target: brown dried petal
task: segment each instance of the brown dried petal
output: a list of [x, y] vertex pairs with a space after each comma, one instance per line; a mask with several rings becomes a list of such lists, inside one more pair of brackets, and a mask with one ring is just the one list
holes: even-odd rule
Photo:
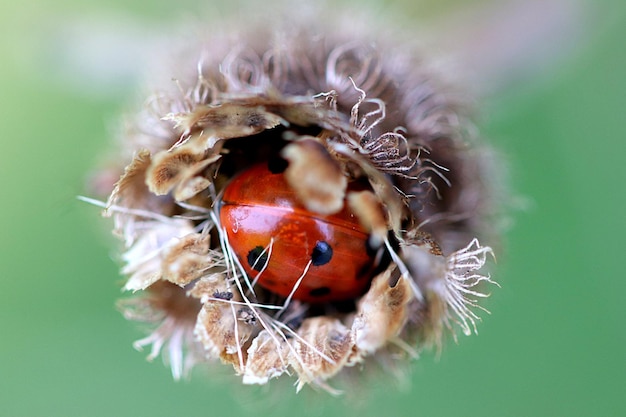
[[397, 273], [396, 266], [390, 266], [387, 270], [375, 277], [369, 290], [364, 297], [360, 300], [356, 316], [353, 323], [352, 332], [356, 347], [364, 353], [372, 353], [382, 347], [392, 338], [400, 332], [408, 317], [407, 307], [413, 296], [411, 288], [406, 278], [400, 278], [392, 288], [389, 284], [393, 274]]
[[404, 242], [407, 244], [415, 245], [420, 247], [427, 248], [431, 254], [436, 255], [443, 255], [442, 249], [440, 247], [434, 239], [431, 234], [419, 229], [420, 228], [416, 228], [411, 230], [407, 230], [406, 234], [404, 236]]
[[250, 136], [275, 127], [284, 121], [279, 117], [266, 111], [263, 106], [254, 106], [231, 103], [225, 103], [220, 105], [201, 105], [187, 113], [173, 113], [168, 115], [163, 119], [174, 121], [177, 128], [181, 129], [184, 137], [195, 131], [202, 131], [204, 135], [212, 136], [222, 139]]
[[401, 221], [406, 215], [407, 208], [403, 200], [387, 176], [375, 168], [368, 160], [345, 145], [341, 144], [333, 144], [333, 150], [339, 154], [356, 163], [363, 171], [366, 175], [378, 199], [383, 202], [387, 211], [388, 227], [397, 232], [400, 232]]
[[359, 220], [362, 226], [368, 230], [377, 241], [375, 246], [379, 246], [387, 236], [388, 228], [384, 209], [376, 195], [369, 191], [362, 191], [358, 192], [352, 192], [348, 193], [347, 201], [350, 208]]
[[198, 319], [194, 331], [196, 336], [204, 346], [209, 356], [214, 357], [220, 357], [223, 361], [233, 364], [238, 371], [241, 371], [245, 362], [244, 351], [245, 344], [251, 336], [253, 327], [245, 323], [236, 320], [236, 307], [227, 303], [215, 302], [210, 302], [205, 304], [198, 315]]
[[[140, 150], [135, 155], [131, 163], [125, 168], [124, 173], [117, 182], [107, 202], [107, 209], [105, 209], [105, 214], [108, 214], [108, 209], [114, 205], [123, 205], [126, 207], [140, 207], [145, 208], [144, 199], [148, 191], [144, 184], [145, 173], [151, 163], [151, 156], [149, 151], [145, 150]], [[133, 190], [130, 192], [125, 192], [128, 190]], [[139, 192], [144, 189], [144, 193]]]
[[212, 257], [208, 256], [210, 240], [208, 235], [196, 234], [195, 233], [182, 237], [179, 242], [169, 247], [165, 253], [162, 260], [163, 278], [178, 285], [183, 286], [202, 276], [213, 263]]
[[[137, 224], [139, 218], [155, 218], [162, 214], [168, 215], [172, 206], [161, 198], [154, 196], [149, 190], [144, 181], [146, 172], [151, 162], [150, 153], [146, 150], [139, 150], [117, 182], [107, 202], [103, 215], [108, 216], [113, 215], [115, 225], [114, 232], [121, 235], [125, 238], [127, 247], [131, 245], [138, 236]], [[136, 210], [132, 214], [127, 209]]]
[[[151, 191], [157, 195], [164, 195], [168, 193], [176, 187], [194, 177], [209, 165], [219, 159], [220, 155], [215, 155], [210, 158], [204, 158], [204, 156], [183, 145], [172, 150], [162, 151], [156, 154], [153, 159], [152, 163], [146, 173], [146, 183]], [[188, 190], [178, 190], [179, 194], [184, 196], [188, 194]]]
[[298, 331], [298, 338], [293, 339], [292, 344], [294, 351], [290, 358], [290, 365], [297, 371], [299, 378], [299, 388], [309, 382], [320, 382], [334, 375], [342, 369], [348, 362], [354, 343], [348, 329], [338, 320], [330, 317], [321, 316], [306, 319]]
[[[285, 99], [284, 103], [276, 109], [278, 114], [292, 124], [299, 126], [323, 125], [327, 112], [317, 107], [320, 103], [309, 103], [310, 97], [295, 97], [290, 100]], [[306, 102], [300, 102], [304, 100]]]
[[263, 330], [256, 336], [248, 350], [248, 358], [243, 377], [243, 384], [264, 384], [270, 379], [282, 375], [287, 369], [288, 364], [286, 359], [289, 353], [288, 345], [281, 339], [279, 340], [276, 335], [271, 335], [267, 330]]
[[202, 303], [206, 303], [208, 297], [213, 297], [215, 293], [222, 293], [226, 291], [225, 277], [223, 274], [215, 273], [200, 278], [189, 291], [189, 295], [200, 300]]
[[343, 202], [347, 185], [347, 179], [338, 163], [330, 156], [322, 144], [313, 139], [304, 139], [290, 144], [283, 149], [282, 156], [290, 162], [285, 172], [285, 177], [287, 181], [295, 190], [298, 197], [308, 210], [322, 214], [333, 214], [343, 209]]
[[137, 239], [129, 250], [124, 254], [123, 259], [127, 262], [122, 271], [122, 273], [130, 276], [124, 288], [126, 290], [136, 291], [145, 289], [163, 277], [161, 254], [165, 251], [179, 238], [192, 232], [193, 230], [190, 224], [185, 220], [179, 219], [166, 223], [156, 221], [144, 222], [144, 226], [147, 230]]
[[[210, 186], [211, 182], [208, 178], [201, 176], [196, 176], [182, 182], [175, 188], [174, 195], [175, 200], [179, 201], [183, 201], [191, 199], [193, 197]], [[207, 165], [213, 162], [214, 161], [208, 161]], [[205, 167], [200, 167], [201, 169]]]

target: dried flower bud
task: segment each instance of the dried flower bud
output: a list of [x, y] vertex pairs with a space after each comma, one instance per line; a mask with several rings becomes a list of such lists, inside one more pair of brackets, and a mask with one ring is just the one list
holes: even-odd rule
[[[152, 345], [152, 358], [166, 345], [174, 376], [182, 376], [193, 364], [218, 358], [234, 367], [245, 383], [262, 384], [285, 373], [298, 377], [298, 388], [310, 383], [332, 390], [325, 382], [344, 368], [377, 357], [411, 358], [422, 346], [439, 345], [446, 327], [454, 333], [455, 322], [466, 335], [476, 331], [478, 299], [485, 296], [480, 284], [493, 282], [481, 271], [491, 250], [477, 241], [485, 235], [485, 220], [490, 208], [485, 175], [488, 163], [474, 137], [462, 98], [428, 63], [428, 57], [401, 41], [372, 38], [369, 32], [328, 30], [329, 26], [287, 25], [274, 32], [261, 24], [237, 30], [237, 37], [215, 32], [211, 39], [185, 49], [170, 76], [178, 81], [155, 94], [121, 139], [121, 155], [133, 155], [110, 196], [106, 209], [126, 244], [124, 273], [129, 277], [124, 289], [139, 292], [121, 304], [128, 319], [162, 322], [153, 333], [136, 346]], [[252, 178], [241, 175], [260, 165]]]

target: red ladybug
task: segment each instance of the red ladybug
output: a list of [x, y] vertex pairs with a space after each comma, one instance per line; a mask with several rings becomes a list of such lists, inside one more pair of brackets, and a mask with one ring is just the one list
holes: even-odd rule
[[293, 190], [286, 181], [282, 172], [274, 173], [268, 168], [268, 164], [259, 164], [239, 174], [225, 187], [220, 210], [220, 220], [233, 250], [238, 257], [251, 282], [256, 279], [259, 285], [283, 297], [289, 296], [299, 279], [303, 277], [293, 297], [306, 302], [315, 303], [350, 299], [361, 295], [369, 284], [374, 261], [367, 244], [368, 235], [354, 215], [348, 210], [347, 205], [338, 213], [331, 215], [321, 215], [308, 211], [297, 199]]

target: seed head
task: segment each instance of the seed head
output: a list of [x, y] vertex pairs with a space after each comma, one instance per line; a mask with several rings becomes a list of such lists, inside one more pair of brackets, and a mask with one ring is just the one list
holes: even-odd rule
[[[116, 232], [125, 240], [123, 275], [129, 277], [124, 288], [135, 294], [119, 303], [126, 318], [155, 323], [154, 332], [134, 345], [138, 348], [150, 346], [150, 359], [163, 352], [178, 379], [195, 364], [218, 359], [232, 366], [245, 384], [263, 384], [284, 374], [296, 376], [298, 389], [308, 383], [333, 391], [326, 381], [348, 367], [373, 359], [399, 361], [412, 358], [422, 347], [441, 344], [445, 330], [475, 333], [483, 283], [494, 283], [482, 270], [491, 249], [477, 240], [488, 235], [485, 223], [490, 211], [485, 147], [476, 138], [463, 98], [418, 49], [397, 39], [375, 39], [371, 30], [345, 29], [348, 21], [312, 25], [313, 18], [306, 23], [226, 25], [232, 33], [216, 29], [209, 38], [183, 49], [169, 75], [176, 80], [153, 93], [135, 116], [119, 142], [120, 160], [128, 159], [106, 205], [105, 214], [114, 218]], [[260, 165], [264, 171], [244, 187], [235, 188], [242, 175]], [[360, 244], [356, 249], [343, 250], [351, 241]], [[349, 268], [362, 259], [364, 268]], [[325, 238], [314, 235], [323, 229]]]

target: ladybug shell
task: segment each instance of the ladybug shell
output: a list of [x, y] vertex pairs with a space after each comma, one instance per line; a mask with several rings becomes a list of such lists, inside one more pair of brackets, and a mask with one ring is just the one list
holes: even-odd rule
[[297, 199], [293, 190], [286, 181], [282, 173], [272, 173], [264, 163], [248, 169], [237, 176], [225, 187], [220, 210], [221, 225], [225, 230], [232, 249], [238, 257], [251, 282], [256, 281], [261, 286], [283, 297], [289, 296], [298, 280], [305, 274], [292, 298], [313, 303], [344, 300], [360, 296], [368, 287], [374, 259], [368, 252], [367, 245], [368, 235], [345, 204], [343, 210], [333, 215], [321, 215], [308, 211]]

